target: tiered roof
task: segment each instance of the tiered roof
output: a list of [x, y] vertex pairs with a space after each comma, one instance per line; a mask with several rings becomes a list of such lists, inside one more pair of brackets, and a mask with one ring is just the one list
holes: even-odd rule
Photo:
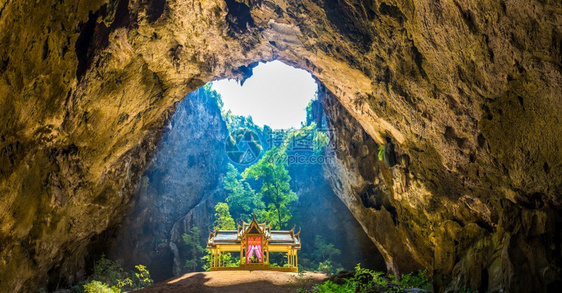
[[254, 217], [250, 223], [242, 222], [242, 225], [238, 225], [238, 230], [215, 230], [214, 232], [210, 232], [207, 247], [210, 248], [220, 245], [239, 245], [246, 234], [261, 234], [269, 243], [269, 245], [289, 245], [300, 250], [301, 245], [300, 236], [300, 231], [295, 234], [294, 229], [290, 230], [271, 230], [271, 226], [267, 226], [266, 222], [260, 224], [256, 222]]

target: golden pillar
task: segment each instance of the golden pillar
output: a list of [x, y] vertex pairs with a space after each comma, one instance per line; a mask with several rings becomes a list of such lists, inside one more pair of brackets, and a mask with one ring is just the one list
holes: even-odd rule
[[293, 259], [292, 250], [289, 250], [290, 260], [290, 267], [294, 266], [293, 265]]
[[293, 249], [292, 254], [292, 265], [294, 268], [295, 264], [295, 252]]
[[292, 250], [291, 255], [292, 255], [292, 259], [291, 263], [294, 268], [295, 264], [295, 252], [296, 251]]
[[295, 251], [291, 250], [291, 266], [294, 267], [294, 252]]

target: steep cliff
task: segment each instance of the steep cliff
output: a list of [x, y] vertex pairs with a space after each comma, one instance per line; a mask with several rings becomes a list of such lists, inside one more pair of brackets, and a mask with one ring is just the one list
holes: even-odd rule
[[135, 197], [133, 206], [118, 230], [117, 235], [113, 242], [109, 258], [123, 261], [124, 267], [132, 268], [139, 263], [147, 266], [156, 282], [173, 277], [175, 247], [182, 244], [181, 233], [188, 232], [193, 223], [187, 223], [187, 231], [182, 230], [178, 233], [173, 233], [171, 229], [189, 213], [198, 213], [199, 226], [205, 236], [207, 225], [203, 224], [212, 222], [214, 204], [225, 199], [225, 193], [219, 188], [222, 176], [226, 173], [227, 159], [224, 149], [224, 142], [228, 134], [217, 101], [202, 88], [191, 93], [183, 100], [177, 104], [175, 112], [162, 137], [147, 170], [142, 177], [138, 193]]
[[[330, 243], [342, 253], [333, 258], [332, 262], [347, 270], [353, 270], [358, 263], [363, 267], [380, 271], [385, 271], [384, 260], [380, 253], [358, 222], [334, 192], [329, 180], [325, 173], [324, 164], [294, 164], [287, 166], [291, 177], [291, 187], [299, 197], [295, 208], [297, 212], [294, 220], [298, 221], [297, 229], [301, 230], [302, 249], [299, 254], [299, 264], [316, 269], [312, 264], [306, 262], [306, 258], [311, 259], [316, 250], [315, 245], [316, 234], [322, 236], [326, 243]], [[330, 155], [323, 156], [327, 161]]]
[[[338, 162], [333, 171], [338, 193], [383, 254], [388, 268], [398, 273], [425, 266], [434, 270], [437, 289], [469, 287], [475, 289], [522, 291], [559, 287], [562, 252], [560, 208], [562, 185], [562, 123], [562, 73], [562, 4], [558, 1], [463, 1], [263, 0], [160, 0], [36, 1], [4, 1], [0, 5], [0, 285], [0, 291], [32, 291], [50, 281], [53, 286], [79, 278], [90, 240], [121, 222], [175, 102], [214, 77], [247, 77], [255, 61], [276, 59], [310, 71], [334, 96], [326, 104], [338, 142]], [[401, 163], [390, 169], [375, 161], [375, 145], [384, 145], [386, 136], [393, 142]]]

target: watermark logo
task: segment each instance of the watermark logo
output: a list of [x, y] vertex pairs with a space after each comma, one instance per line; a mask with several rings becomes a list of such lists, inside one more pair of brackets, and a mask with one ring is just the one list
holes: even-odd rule
[[309, 165], [320, 164], [333, 163], [337, 160], [334, 155], [327, 153], [323, 154], [305, 153], [291, 152], [289, 153], [285, 153], [273, 155], [269, 159], [271, 163], [283, 163], [289, 165]]
[[263, 150], [262, 142], [258, 134], [251, 130], [246, 128], [240, 128], [231, 132], [230, 132], [225, 144], [225, 149], [227, 156], [233, 163], [241, 165], [250, 165], [258, 160]]

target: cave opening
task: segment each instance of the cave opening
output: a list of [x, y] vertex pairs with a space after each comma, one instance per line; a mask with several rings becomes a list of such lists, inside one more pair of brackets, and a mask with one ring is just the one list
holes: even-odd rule
[[[300, 270], [334, 272], [341, 269], [352, 270], [359, 262], [363, 267], [380, 270], [386, 269], [382, 256], [343, 202], [338, 198], [324, 173], [325, 163], [334, 156], [321, 100], [321, 85], [307, 72], [275, 61], [258, 65], [244, 82], [216, 80], [192, 92], [177, 104], [152, 160], [142, 177], [136, 200], [112, 242], [107, 256], [128, 268], [140, 263], [146, 265], [155, 281], [160, 281], [189, 272], [206, 270], [205, 247], [209, 231], [216, 229], [234, 229], [243, 221], [249, 222], [252, 216], [278, 229], [301, 231], [302, 248], [298, 255]], [[272, 254], [271, 263], [280, 266], [287, 264], [287, 258], [282, 254]], [[267, 184], [280, 187], [283, 192], [274, 194], [267, 188]], [[227, 260], [234, 264], [239, 260], [234, 252]], [[276, 175], [268, 177], [272, 171]]]
[[260, 63], [253, 68], [250, 76], [241, 82], [231, 79], [223, 79], [212, 82], [212, 89], [221, 95], [222, 104], [222, 110], [226, 112], [230, 111], [233, 115], [251, 117], [254, 123], [261, 127], [267, 126], [272, 129], [282, 129], [299, 128], [304, 124], [308, 124], [306, 111], [308, 104], [317, 99], [318, 86], [312, 75], [306, 71], [292, 67], [278, 60], [270, 62]]

